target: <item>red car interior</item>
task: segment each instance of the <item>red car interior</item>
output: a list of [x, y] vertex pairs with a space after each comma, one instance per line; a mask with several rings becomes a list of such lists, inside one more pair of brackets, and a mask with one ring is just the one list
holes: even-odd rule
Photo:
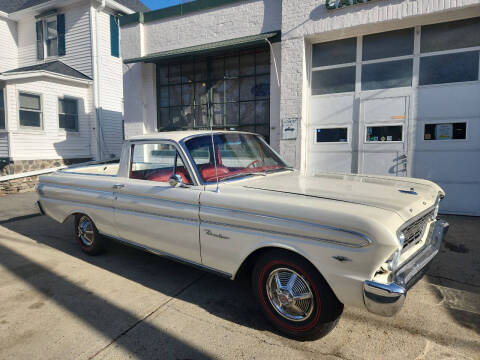
[[[173, 175], [173, 167], [170, 168], [154, 169], [134, 171], [131, 171], [131, 178], [136, 179], [153, 181], [160, 182], [168, 182], [169, 178]], [[191, 185], [192, 183], [189, 175], [187, 170], [183, 167], [177, 167], [176, 173], [181, 176], [184, 183]]]

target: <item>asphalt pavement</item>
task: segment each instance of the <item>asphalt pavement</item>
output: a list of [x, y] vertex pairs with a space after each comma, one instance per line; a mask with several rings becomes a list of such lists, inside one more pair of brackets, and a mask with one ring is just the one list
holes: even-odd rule
[[61, 224], [39, 214], [34, 205], [35, 193], [0, 196], [0, 359], [284, 359], [480, 359], [480, 229], [480, 218], [449, 216], [451, 227], [440, 252], [424, 278], [409, 293], [404, 307], [396, 317], [384, 318], [356, 308], [346, 307], [337, 328], [324, 338], [310, 342], [297, 342], [276, 334], [265, 320], [254, 302], [246, 283], [228, 280], [163, 258], [112, 242], [108, 244], [108, 253], [98, 257], [89, 257], [81, 252], [74, 239], [72, 221]]

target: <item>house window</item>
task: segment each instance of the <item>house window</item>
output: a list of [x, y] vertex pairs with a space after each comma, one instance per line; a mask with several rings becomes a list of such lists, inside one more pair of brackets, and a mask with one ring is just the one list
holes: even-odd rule
[[118, 19], [115, 15], [110, 15], [110, 27], [111, 49], [111, 55], [118, 58], [120, 56], [119, 45], [119, 28]]
[[64, 129], [68, 131], [78, 131], [78, 101], [74, 99], [59, 99], [59, 128]]
[[42, 115], [41, 96], [32, 94], [24, 93], [19, 93], [19, 114], [20, 126], [22, 127], [41, 128], [42, 124]]
[[5, 128], [5, 115], [4, 98], [4, 90], [2, 89], [0, 89], [0, 130], [6, 129]]
[[65, 14], [60, 14], [55, 16], [46, 18], [42, 20], [38, 20], [36, 23], [37, 56], [37, 60], [43, 60], [45, 56], [50, 57], [64, 56], [66, 54], [65, 35]]
[[46, 46], [47, 50], [47, 56], [49, 57], [54, 56], [58, 56], [58, 39], [57, 22], [55, 17], [53, 20], [49, 20], [45, 21]]

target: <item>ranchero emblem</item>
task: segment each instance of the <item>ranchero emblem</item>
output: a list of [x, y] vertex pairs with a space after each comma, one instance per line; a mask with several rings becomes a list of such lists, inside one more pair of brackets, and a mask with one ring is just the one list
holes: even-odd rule
[[224, 235], [219, 233], [220, 234], [213, 233], [211, 230], [207, 229], [205, 231], [206, 235], [207, 235], [223, 239], [229, 239], [231, 238]]

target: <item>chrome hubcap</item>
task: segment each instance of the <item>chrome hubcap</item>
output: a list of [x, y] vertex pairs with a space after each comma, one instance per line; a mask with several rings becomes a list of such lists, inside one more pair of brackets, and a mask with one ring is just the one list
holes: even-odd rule
[[280, 268], [274, 270], [268, 277], [266, 285], [268, 299], [275, 310], [283, 317], [292, 321], [302, 321], [308, 318], [313, 313], [314, 305], [313, 294], [309, 285], [308, 281], [295, 271], [287, 268]]
[[91, 220], [86, 216], [82, 216], [78, 224], [78, 235], [80, 239], [84, 245], [89, 247], [93, 244], [94, 238], [93, 224]]

